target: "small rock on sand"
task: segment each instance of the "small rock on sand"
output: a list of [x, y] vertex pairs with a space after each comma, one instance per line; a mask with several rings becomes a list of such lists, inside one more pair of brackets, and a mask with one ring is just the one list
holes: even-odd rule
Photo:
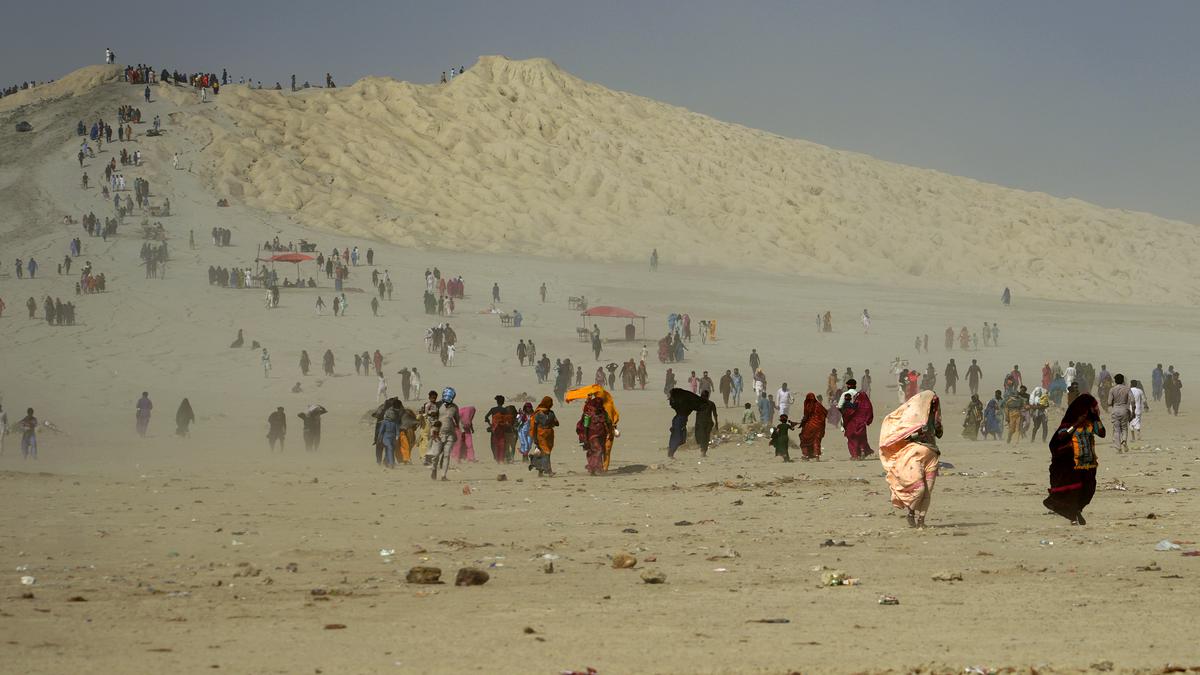
[[406, 573], [406, 580], [408, 583], [421, 584], [434, 584], [441, 583], [440, 578], [441, 572], [441, 568], [422, 566], [414, 566]]
[[637, 563], [637, 558], [631, 554], [623, 552], [615, 554], [612, 558], [612, 567], [615, 569], [626, 569], [635, 567]]
[[455, 586], [478, 586], [487, 583], [490, 578], [489, 574], [485, 571], [474, 568], [462, 568], [456, 573]]
[[663, 584], [666, 580], [666, 574], [656, 569], [647, 569], [642, 572], [640, 576], [643, 581], [648, 584]]

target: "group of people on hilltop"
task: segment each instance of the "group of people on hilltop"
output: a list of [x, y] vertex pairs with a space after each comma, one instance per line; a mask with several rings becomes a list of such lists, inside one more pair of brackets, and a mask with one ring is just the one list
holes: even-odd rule
[[0, 92], [0, 98], [13, 95], [22, 91], [30, 89], [45, 83], [39, 83], [35, 81], [26, 81], [19, 84], [15, 84], [11, 86], [3, 88]]
[[442, 84], [446, 84], [454, 79], [458, 75], [465, 73], [465, 68], [461, 66], [457, 70], [452, 67], [448, 70], [449, 76], [447, 76], [447, 71], [442, 71], [440, 82]]

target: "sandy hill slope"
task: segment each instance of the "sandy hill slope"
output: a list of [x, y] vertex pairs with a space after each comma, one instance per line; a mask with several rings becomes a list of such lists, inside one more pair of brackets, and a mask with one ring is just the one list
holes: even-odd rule
[[1199, 241], [1195, 225], [1023, 191], [887, 162], [739, 126], [580, 80], [545, 59], [517, 61], [486, 56], [449, 85], [416, 85], [384, 78], [366, 78], [344, 89], [283, 92], [226, 87], [214, 105], [201, 105], [187, 90], [161, 85], [162, 94], [182, 107], [176, 119], [202, 148], [187, 159], [212, 191], [241, 204], [295, 216], [303, 224], [415, 247], [615, 260], [643, 259], [657, 246], [666, 264], [742, 266], [826, 278], [850, 277], [921, 287], [944, 285], [996, 295], [1006, 285], [1022, 296], [1186, 304], [1200, 300], [1200, 282], [1184, 270]]
[[94, 65], [81, 68], [58, 80], [37, 86], [0, 99], [0, 112], [12, 110], [27, 104], [43, 102], [49, 100], [86, 94], [94, 90], [97, 86], [118, 81], [121, 75], [122, 66], [112, 65]]

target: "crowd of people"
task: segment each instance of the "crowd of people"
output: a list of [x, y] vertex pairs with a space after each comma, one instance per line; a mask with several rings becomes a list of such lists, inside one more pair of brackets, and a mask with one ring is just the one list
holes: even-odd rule
[[47, 82], [25, 81], [24, 82], [0, 89], [0, 98], [13, 95], [22, 91], [28, 90], [49, 82], [53, 82], [53, 79]]

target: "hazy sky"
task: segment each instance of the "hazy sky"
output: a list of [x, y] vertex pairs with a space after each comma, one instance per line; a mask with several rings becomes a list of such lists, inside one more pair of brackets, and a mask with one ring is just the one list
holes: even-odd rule
[[57, 77], [84, 64], [100, 62], [106, 45], [118, 52], [119, 61], [250, 75], [270, 85], [296, 72], [300, 81], [320, 82], [327, 70], [343, 85], [367, 73], [429, 83], [452, 65], [470, 66], [478, 55], [545, 56], [584, 79], [679, 105], [723, 119], [890, 160], [1127, 209], [1144, 210], [1200, 224], [1200, 120], [1200, 1], [1007, 0], [767, 2], [714, 0], [636, 1], [447, 0], [438, 2], [267, 0], [180, 2], [163, 0], [141, 5], [83, 2], [21, 3], [20, 15], [0, 28], [0, 83]]

